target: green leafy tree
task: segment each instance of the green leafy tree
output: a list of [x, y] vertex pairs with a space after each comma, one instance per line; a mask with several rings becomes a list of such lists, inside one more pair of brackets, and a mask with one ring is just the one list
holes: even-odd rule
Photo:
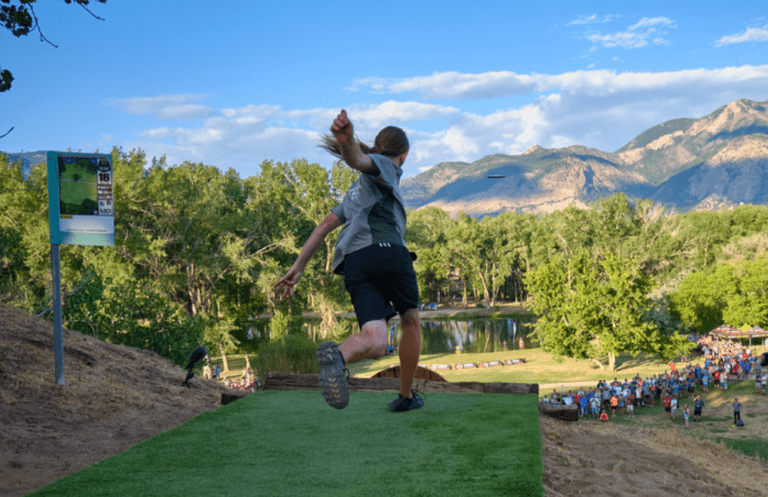
[[418, 257], [414, 264], [414, 269], [417, 275], [421, 297], [423, 301], [440, 303], [442, 295], [447, 295], [450, 290], [450, 282], [449, 275], [451, 269], [446, 250], [446, 232], [452, 222], [447, 212], [437, 207], [430, 206], [414, 211], [408, 212], [408, 221], [405, 234], [405, 240], [410, 250], [416, 253]]
[[78, 292], [68, 298], [63, 308], [63, 319], [65, 327], [95, 336], [105, 341], [153, 351], [181, 366], [185, 365], [188, 354], [203, 341], [203, 326], [199, 319], [192, 318], [179, 306], [169, 302], [167, 298], [145, 283], [135, 282], [115, 285], [102, 281], [96, 272], [89, 268], [85, 272]]
[[636, 261], [606, 252], [596, 259], [585, 249], [568, 258], [559, 255], [527, 275], [526, 282], [533, 297], [532, 308], [538, 317], [535, 333], [543, 348], [557, 356], [590, 358], [603, 368], [602, 356], [607, 356], [608, 370], [615, 370], [617, 355], [621, 353], [637, 354], [643, 352], [670, 354], [682, 349], [684, 338], [676, 335], [666, 336], [644, 319], [644, 312], [651, 306], [647, 296], [654, 282], [641, 271]]
[[687, 276], [674, 292], [669, 295], [671, 312], [681, 321], [699, 333], [705, 333], [723, 323], [723, 312], [725, 308], [725, 296], [735, 288], [736, 283], [732, 275], [724, 267], [713, 273], [696, 272]]

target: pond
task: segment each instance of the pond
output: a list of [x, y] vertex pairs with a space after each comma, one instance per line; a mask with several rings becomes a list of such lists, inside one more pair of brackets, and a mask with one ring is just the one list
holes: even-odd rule
[[[538, 348], [539, 344], [530, 335], [534, 329], [531, 316], [511, 318], [476, 318], [465, 320], [432, 320], [422, 317], [421, 323], [422, 337], [422, 354], [456, 353], [458, 346], [463, 353], [494, 352], [508, 350], [520, 350], [522, 341], [522, 348]], [[267, 336], [268, 320], [262, 320], [250, 332], [248, 337], [236, 337], [247, 342], [251, 339]], [[399, 344], [402, 331], [398, 320], [390, 325], [390, 343]], [[319, 324], [319, 320], [308, 320], [306, 325], [310, 327]], [[356, 334], [359, 330], [356, 322], [352, 321], [352, 332]]]
[[[538, 348], [539, 344], [529, 336], [533, 330], [533, 325], [530, 319], [500, 318], [478, 318], [466, 321], [444, 320], [422, 320], [422, 354], [434, 354], [456, 352], [457, 348], [465, 353], [497, 352], [507, 350], [517, 350], [521, 348]], [[400, 333], [400, 324], [395, 323], [395, 344], [399, 343]]]

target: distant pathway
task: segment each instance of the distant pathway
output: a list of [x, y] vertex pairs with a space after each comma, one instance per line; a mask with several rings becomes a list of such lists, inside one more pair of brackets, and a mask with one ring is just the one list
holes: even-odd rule
[[585, 386], [589, 386], [593, 387], [597, 385], [597, 380], [583, 380], [585, 381], [569, 382], [547, 383], [540, 383], [539, 386], [540, 393], [544, 394], [548, 394], [551, 389], [555, 389], [562, 386], [565, 390], [572, 387]]

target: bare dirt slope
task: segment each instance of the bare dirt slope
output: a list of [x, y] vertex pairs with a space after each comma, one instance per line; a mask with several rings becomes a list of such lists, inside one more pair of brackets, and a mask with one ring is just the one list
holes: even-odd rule
[[[730, 450], [724, 446], [682, 434], [682, 423], [674, 426], [662, 418], [654, 428], [594, 422], [567, 423], [542, 416], [540, 421], [543, 447], [544, 486], [548, 497], [584, 495], [600, 497], [625, 496], [667, 497], [677, 495], [716, 496], [768, 496], [768, 465], [758, 460]], [[698, 424], [690, 429], [701, 429]]]
[[191, 388], [181, 386], [187, 371], [154, 353], [106, 343], [74, 331], [64, 330], [64, 370], [67, 386], [57, 386], [55, 381], [52, 324], [12, 307], [0, 305], [0, 456], [0, 496], [22, 496], [68, 474], [122, 451], [143, 440], [177, 426], [200, 413], [220, 407], [221, 394], [228, 391], [215, 382], [195, 377], [190, 382]]
[[[102, 459], [120, 452], [145, 439], [170, 429], [203, 412], [217, 408], [225, 389], [215, 382], [193, 378], [191, 390], [181, 386], [186, 371], [153, 353], [104, 343], [76, 332], [64, 330], [66, 387], [55, 386], [52, 326], [17, 309], [0, 305], [0, 455], [0, 496], [21, 496]], [[589, 422], [572, 425], [542, 417], [541, 422], [543, 448], [544, 484], [548, 496], [590, 495], [595, 496], [666, 496], [672, 495], [723, 496], [762, 496], [768, 488], [768, 466], [756, 460], [730, 451], [721, 446], [679, 435], [679, 430], [653, 429]]]

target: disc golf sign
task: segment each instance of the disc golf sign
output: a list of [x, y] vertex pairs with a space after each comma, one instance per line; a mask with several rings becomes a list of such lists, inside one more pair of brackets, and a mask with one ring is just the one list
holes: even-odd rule
[[114, 224], [113, 175], [112, 158], [111, 154], [89, 154], [54, 152], [48, 151], [47, 156], [51, 258], [52, 270], [54, 347], [56, 384], [65, 386], [63, 364], [62, 309], [60, 266], [60, 253], [59, 248], [61, 244], [113, 246], [115, 241]]
[[101, 245], [110, 246], [114, 245], [114, 210], [112, 154], [89, 154], [54, 152], [48, 151], [47, 157], [50, 233], [51, 244]]

